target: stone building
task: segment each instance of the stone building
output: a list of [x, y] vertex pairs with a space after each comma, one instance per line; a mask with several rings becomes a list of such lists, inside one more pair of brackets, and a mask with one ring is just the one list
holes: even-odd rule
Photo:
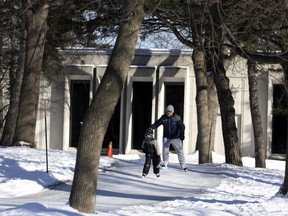
[[[197, 134], [196, 93], [193, 63], [191, 58], [192, 50], [144, 50], [138, 49], [135, 53], [125, 85], [111, 121], [103, 143], [103, 152], [111, 140], [114, 153], [119, 154], [139, 153], [144, 130], [164, 113], [165, 105], [173, 104], [177, 113], [182, 117], [186, 127], [186, 134], [184, 144], [184, 154], [191, 154], [195, 149]], [[36, 140], [39, 148], [45, 148], [47, 142], [48, 148], [66, 150], [76, 148], [84, 114], [104, 74], [112, 50], [78, 49], [74, 50], [62, 50], [61, 52], [65, 59], [63, 63], [65, 67], [65, 73], [57, 76], [52, 82], [47, 85], [47, 81], [42, 80], [42, 84], [49, 87], [43, 88], [40, 98], [40, 102], [36, 132]], [[273, 118], [272, 111], [275, 98], [275, 91], [282, 91], [278, 89], [282, 81], [282, 73], [271, 73], [271, 65], [263, 68], [258, 75], [258, 87], [259, 99], [264, 135], [264, 141], [267, 148], [267, 157], [278, 156], [285, 152], [285, 146], [284, 141], [286, 133], [279, 131], [288, 126], [283, 116], [277, 119]], [[240, 149], [243, 156], [254, 156], [254, 150], [253, 131], [251, 121], [246, 60], [239, 58], [226, 62], [227, 75], [230, 80], [230, 86], [235, 101], [236, 119]], [[215, 141], [215, 152], [224, 154], [224, 150], [221, 125], [220, 110], [218, 112]], [[160, 142], [162, 139], [162, 126], [156, 130], [156, 137]], [[284, 133], [283, 138], [278, 138], [280, 133]], [[46, 101], [46, 113], [44, 107], [44, 101]], [[279, 130], [278, 124], [283, 124]]]

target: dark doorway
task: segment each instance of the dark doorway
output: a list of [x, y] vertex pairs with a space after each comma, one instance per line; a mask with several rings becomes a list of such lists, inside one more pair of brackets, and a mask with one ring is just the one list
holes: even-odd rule
[[144, 136], [145, 129], [151, 124], [152, 108], [152, 94], [153, 86], [152, 82], [133, 82], [133, 91], [132, 112], [132, 149], [141, 149], [141, 147]]
[[[70, 147], [77, 147], [81, 129], [82, 122], [85, 114], [89, 106], [89, 98], [90, 82], [89, 80], [85, 81], [81, 80], [72, 80], [71, 83], [71, 129], [72, 127], [71, 134], [71, 140]], [[104, 137], [103, 144], [103, 148], [106, 148], [111, 140], [113, 144], [113, 148], [119, 149], [119, 131], [120, 123], [119, 125], [120, 119], [120, 103], [121, 99], [119, 99], [115, 109], [114, 113], [110, 122], [106, 133]]]
[[118, 149], [119, 149], [119, 140], [120, 122], [120, 111], [121, 97], [120, 97], [115, 108], [113, 115], [111, 119], [105, 135], [103, 142], [102, 148], [107, 148], [110, 141], [112, 141], [113, 148]]
[[71, 94], [70, 92], [71, 98], [71, 141], [70, 146], [73, 147], [77, 147], [81, 128], [82, 122], [84, 118], [84, 116], [89, 106], [89, 101], [90, 81], [88, 80], [72, 80], [71, 83]]
[[281, 154], [286, 154], [287, 131], [287, 102], [285, 98], [283, 93], [284, 89], [282, 84], [274, 84], [273, 87], [273, 107], [272, 128], [272, 153]]
[[170, 104], [172, 104], [174, 107], [175, 112], [183, 119], [184, 105], [184, 83], [165, 83], [165, 107]]
[[[183, 121], [184, 105], [184, 83], [165, 83], [165, 107], [170, 104], [172, 104], [174, 107], [175, 113], [179, 115]], [[170, 150], [174, 151], [174, 149], [172, 145], [170, 145]]]

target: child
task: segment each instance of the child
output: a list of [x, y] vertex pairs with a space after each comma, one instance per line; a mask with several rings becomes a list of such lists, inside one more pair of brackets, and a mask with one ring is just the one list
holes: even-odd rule
[[147, 175], [148, 175], [151, 164], [151, 160], [153, 165], [153, 169], [154, 175], [155, 173], [157, 177], [160, 177], [160, 166], [161, 156], [160, 158], [161, 153], [156, 139], [153, 138], [153, 130], [146, 130], [144, 136], [145, 138], [142, 143], [142, 149], [145, 154], [145, 163], [143, 168], [143, 172], [142, 176], [144, 177]]

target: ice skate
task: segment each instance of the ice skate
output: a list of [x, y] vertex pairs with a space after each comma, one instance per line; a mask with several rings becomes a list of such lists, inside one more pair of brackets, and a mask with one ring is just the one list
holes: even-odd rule
[[164, 170], [167, 170], [168, 167], [166, 166], [168, 165], [162, 164], [161, 168]]

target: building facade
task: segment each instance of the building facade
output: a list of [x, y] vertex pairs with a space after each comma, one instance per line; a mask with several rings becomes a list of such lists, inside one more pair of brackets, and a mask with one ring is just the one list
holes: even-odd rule
[[[138, 49], [135, 53], [128, 75], [127, 79], [104, 139], [103, 146], [103, 152], [112, 140], [114, 153], [121, 154], [139, 153], [144, 130], [164, 113], [166, 105], [171, 104], [175, 107], [175, 111], [182, 117], [186, 127], [185, 140], [183, 144], [185, 154], [190, 154], [195, 150], [197, 135], [196, 88], [193, 64], [191, 57], [193, 51], [187, 50], [142, 50]], [[36, 141], [39, 148], [43, 148], [47, 145], [51, 149], [69, 150], [76, 149], [83, 118], [91, 100], [101, 81], [108, 63], [111, 50], [79, 49], [75, 50], [61, 50], [64, 59], [65, 72], [60, 74], [48, 85], [46, 80], [42, 80], [42, 85], [47, 87], [42, 88], [36, 131]], [[253, 131], [249, 103], [249, 93], [246, 60], [239, 58], [226, 62], [227, 75], [230, 80], [230, 86], [235, 102], [236, 114], [235, 118], [238, 130], [239, 146], [243, 156], [254, 156], [254, 150]], [[273, 129], [272, 118], [273, 90], [276, 84], [281, 84], [283, 75], [279, 73], [270, 75], [270, 66], [257, 74], [260, 109], [264, 134], [264, 140], [267, 151], [267, 157], [280, 154], [273, 151], [273, 142], [272, 137]], [[224, 155], [224, 148], [220, 112], [218, 111], [214, 151]], [[155, 131], [156, 139], [161, 142], [163, 133], [162, 126]]]

